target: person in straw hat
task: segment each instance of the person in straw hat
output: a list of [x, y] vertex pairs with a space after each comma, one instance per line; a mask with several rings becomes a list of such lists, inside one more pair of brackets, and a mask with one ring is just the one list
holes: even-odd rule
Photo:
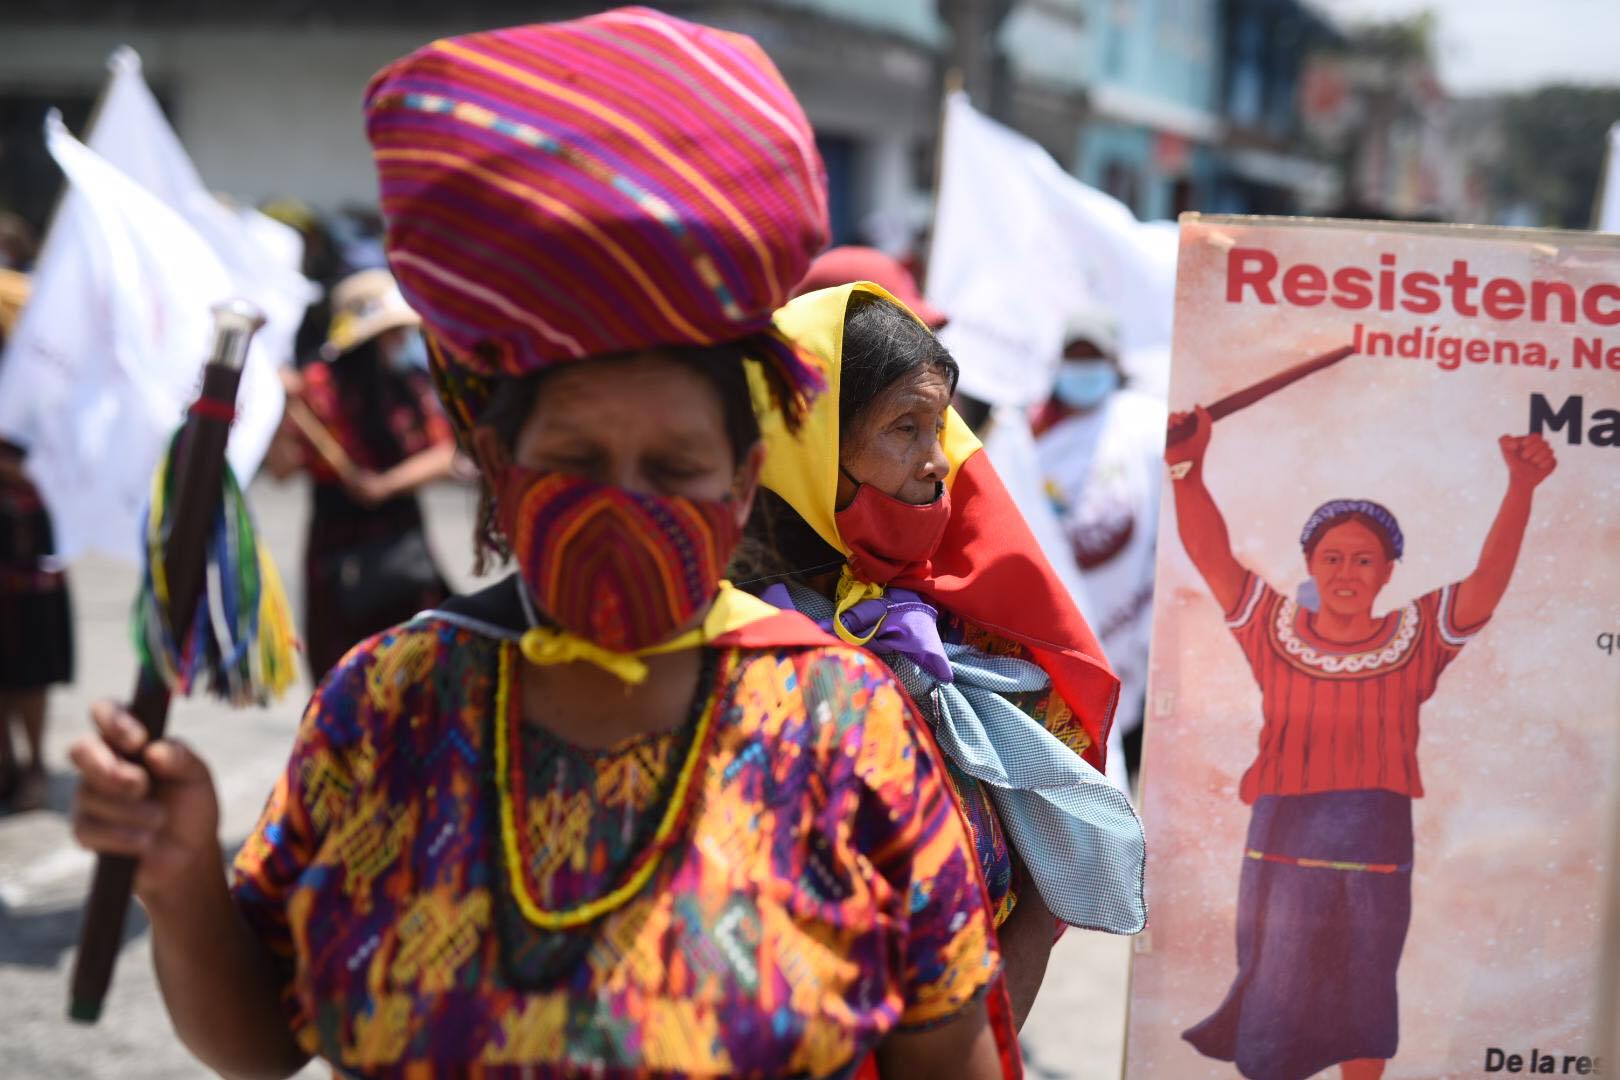
[[[634, 7], [581, 19], [442, 39], [387, 67], [369, 86], [365, 110], [380, 177], [390, 263], [426, 329], [439, 388], [486, 484], [481, 542], [517, 565], [512, 577], [360, 643], [316, 690], [284, 775], [223, 882], [215, 797], [204, 766], [172, 740], [145, 747], [126, 713], [99, 707], [101, 734], [75, 746], [83, 781], [75, 827], [88, 847], [134, 855], [167, 1007], [181, 1039], [222, 1073], [284, 1074], [319, 1054], [346, 1076], [839, 1077], [1017, 1077], [1020, 1071], [985, 886], [939, 755], [899, 686], [875, 658], [724, 582], [723, 572], [752, 505], [761, 469], [760, 415], [799, 424], [828, 375], [770, 321], [827, 237], [825, 173], [802, 109], [754, 41]], [[157, 785], [114, 752], [144, 753]]]
[[265, 464], [278, 480], [307, 469], [313, 481], [313, 501], [305, 552], [305, 641], [312, 674], [317, 681], [358, 641], [442, 601], [449, 591], [428, 546], [417, 489], [448, 474], [455, 451], [454, 434], [438, 402], [426, 369], [419, 317], [406, 302], [390, 272], [381, 268], [360, 271], [342, 280], [332, 291], [333, 319], [320, 359], [289, 378], [289, 411]]

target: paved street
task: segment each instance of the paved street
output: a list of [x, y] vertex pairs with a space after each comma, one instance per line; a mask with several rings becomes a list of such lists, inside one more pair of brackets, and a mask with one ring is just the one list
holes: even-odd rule
[[[48, 755], [53, 774], [50, 809], [0, 818], [0, 1000], [5, 1002], [0, 1031], [0, 1074], [9, 1079], [115, 1077], [131, 1080], [208, 1076], [175, 1041], [162, 1008], [151, 967], [146, 923], [133, 910], [111, 998], [99, 1026], [86, 1028], [65, 1020], [68, 976], [92, 859], [70, 843], [65, 816], [71, 792], [65, 757], [66, 744], [86, 727], [87, 705], [93, 698], [127, 694], [135, 667], [127, 629], [127, 609], [134, 590], [134, 569], [103, 559], [85, 559], [73, 567], [72, 585], [77, 621], [78, 681], [51, 698]], [[1120, 1072], [1129, 942], [1102, 935], [1071, 932], [1059, 943], [1041, 998], [1024, 1034], [1030, 1075], [1051, 1078], [1111, 1078]], [[212, 764], [222, 796], [224, 837], [233, 847], [251, 826], [284, 758], [309, 686], [305, 683], [269, 709], [232, 712], [210, 701], [180, 702], [171, 714], [171, 732], [190, 740]], [[300, 484], [278, 488], [260, 482], [252, 492], [260, 527], [301, 610], [299, 566], [308, 495]], [[470, 526], [475, 499], [469, 489], [445, 486], [428, 494], [430, 529], [444, 568], [458, 588], [470, 586]], [[313, 1066], [302, 1075], [325, 1075]]]

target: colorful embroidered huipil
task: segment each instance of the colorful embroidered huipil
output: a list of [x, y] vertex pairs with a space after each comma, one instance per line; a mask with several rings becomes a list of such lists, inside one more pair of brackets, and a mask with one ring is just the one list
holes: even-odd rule
[[[362, 1076], [395, 1076], [426, 1067], [531, 1066], [542, 1077], [587, 1068], [602, 1076], [852, 1075], [887, 1032], [948, 1019], [991, 987], [999, 962], [982, 883], [936, 754], [921, 741], [902, 692], [877, 662], [847, 647], [717, 650], [710, 654], [707, 691], [689, 723], [670, 735], [638, 738], [606, 751], [582, 751], [502, 722], [502, 671], [516, 656], [515, 632], [481, 633], [479, 621], [430, 615], [357, 646], [311, 702], [286, 772], [236, 861], [234, 894], [241, 911], [283, 964], [289, 1019], [301, 1045]], [[600, 894], [637, 850], [704, 721], [708, 724], [683, 824], [646, 887], [626, 905], [579, 930], [551, 934], [530, 926], [511, 900], [509, 854], [515, 850], [528, 893], [560, 903]], [[516, 795], [511, 834], [500, 823], [501, 789]], [[497, 773], [496, 737], [504, 737], [509, 772]]]
[[[875, 1076], [874, 1051], [892, 1031], [949, 1021], [985, 995], [1006, 1078], [1020, 1075], [984, 885], [936, 752], [891, 677], [799, 616], [719, 596], [699, 628], [707, 674], [682, 727], [594, 754], [548, 742], [524, 708], [519, 671], [585, 641], [540, 624], [519, 602], [533, 592], [509, 578], [493, 613], [477, 606], [432, 613], [358, 646], [315, 695], [286, 773], [236, 863], [236, 903], [282, 962], [289, 1019], [300, 1044], [357, 1076]], [[499, 381], [609, 354], [719, 344], [735, 346], [773, 376], [770, 412], [796, 418], [823, 382], [817, 363], [772, 329], [771, 316], [827, 237], [824, 175], [807, 121], [763, 52], [751, 40], [632, 7], [563, 23], [469, 35], [432, 44], [383, 70], [367, 89], [367, 125], [379, 171], [389, 261], [429, 337], [433, 373], [452, 420], [465, 435]]]

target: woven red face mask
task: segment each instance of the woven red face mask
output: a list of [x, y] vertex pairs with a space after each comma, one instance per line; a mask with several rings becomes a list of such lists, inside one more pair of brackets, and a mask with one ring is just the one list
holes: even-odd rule
[[740, 533], [731, 499], [705, 501], [637, 493], [570, 474], [539, 472], [511, 465], [505, 477], [502, 505], [503, 527], [521, 575], [537, 608], [560, 628], [610, 651], [630, 653], [666, 642], [704, 613], [713, 601]]
[[927, 562], [937, 550], [951, 515], [949, 490], [941, 483], [932, 502], [920, 505], [910, 504], [885, 493], [868, 483], [859, 483], [855, 497], [848, 507], [834, 513], [839, 535], [850, 551], [850, 567], [860, 579], [885, 585], [903, 571]]

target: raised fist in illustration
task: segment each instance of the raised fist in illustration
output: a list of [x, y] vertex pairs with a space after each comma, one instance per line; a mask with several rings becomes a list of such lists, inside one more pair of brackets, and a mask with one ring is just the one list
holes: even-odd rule
[[1499, 446], [1509, 471], [1510, 483], [1534, 488], [1553, 472], [1557, 463], [1555, 455], [1550, 445], [1539, 433], [1520, 436], [1504, 435], [1499, 440]]

